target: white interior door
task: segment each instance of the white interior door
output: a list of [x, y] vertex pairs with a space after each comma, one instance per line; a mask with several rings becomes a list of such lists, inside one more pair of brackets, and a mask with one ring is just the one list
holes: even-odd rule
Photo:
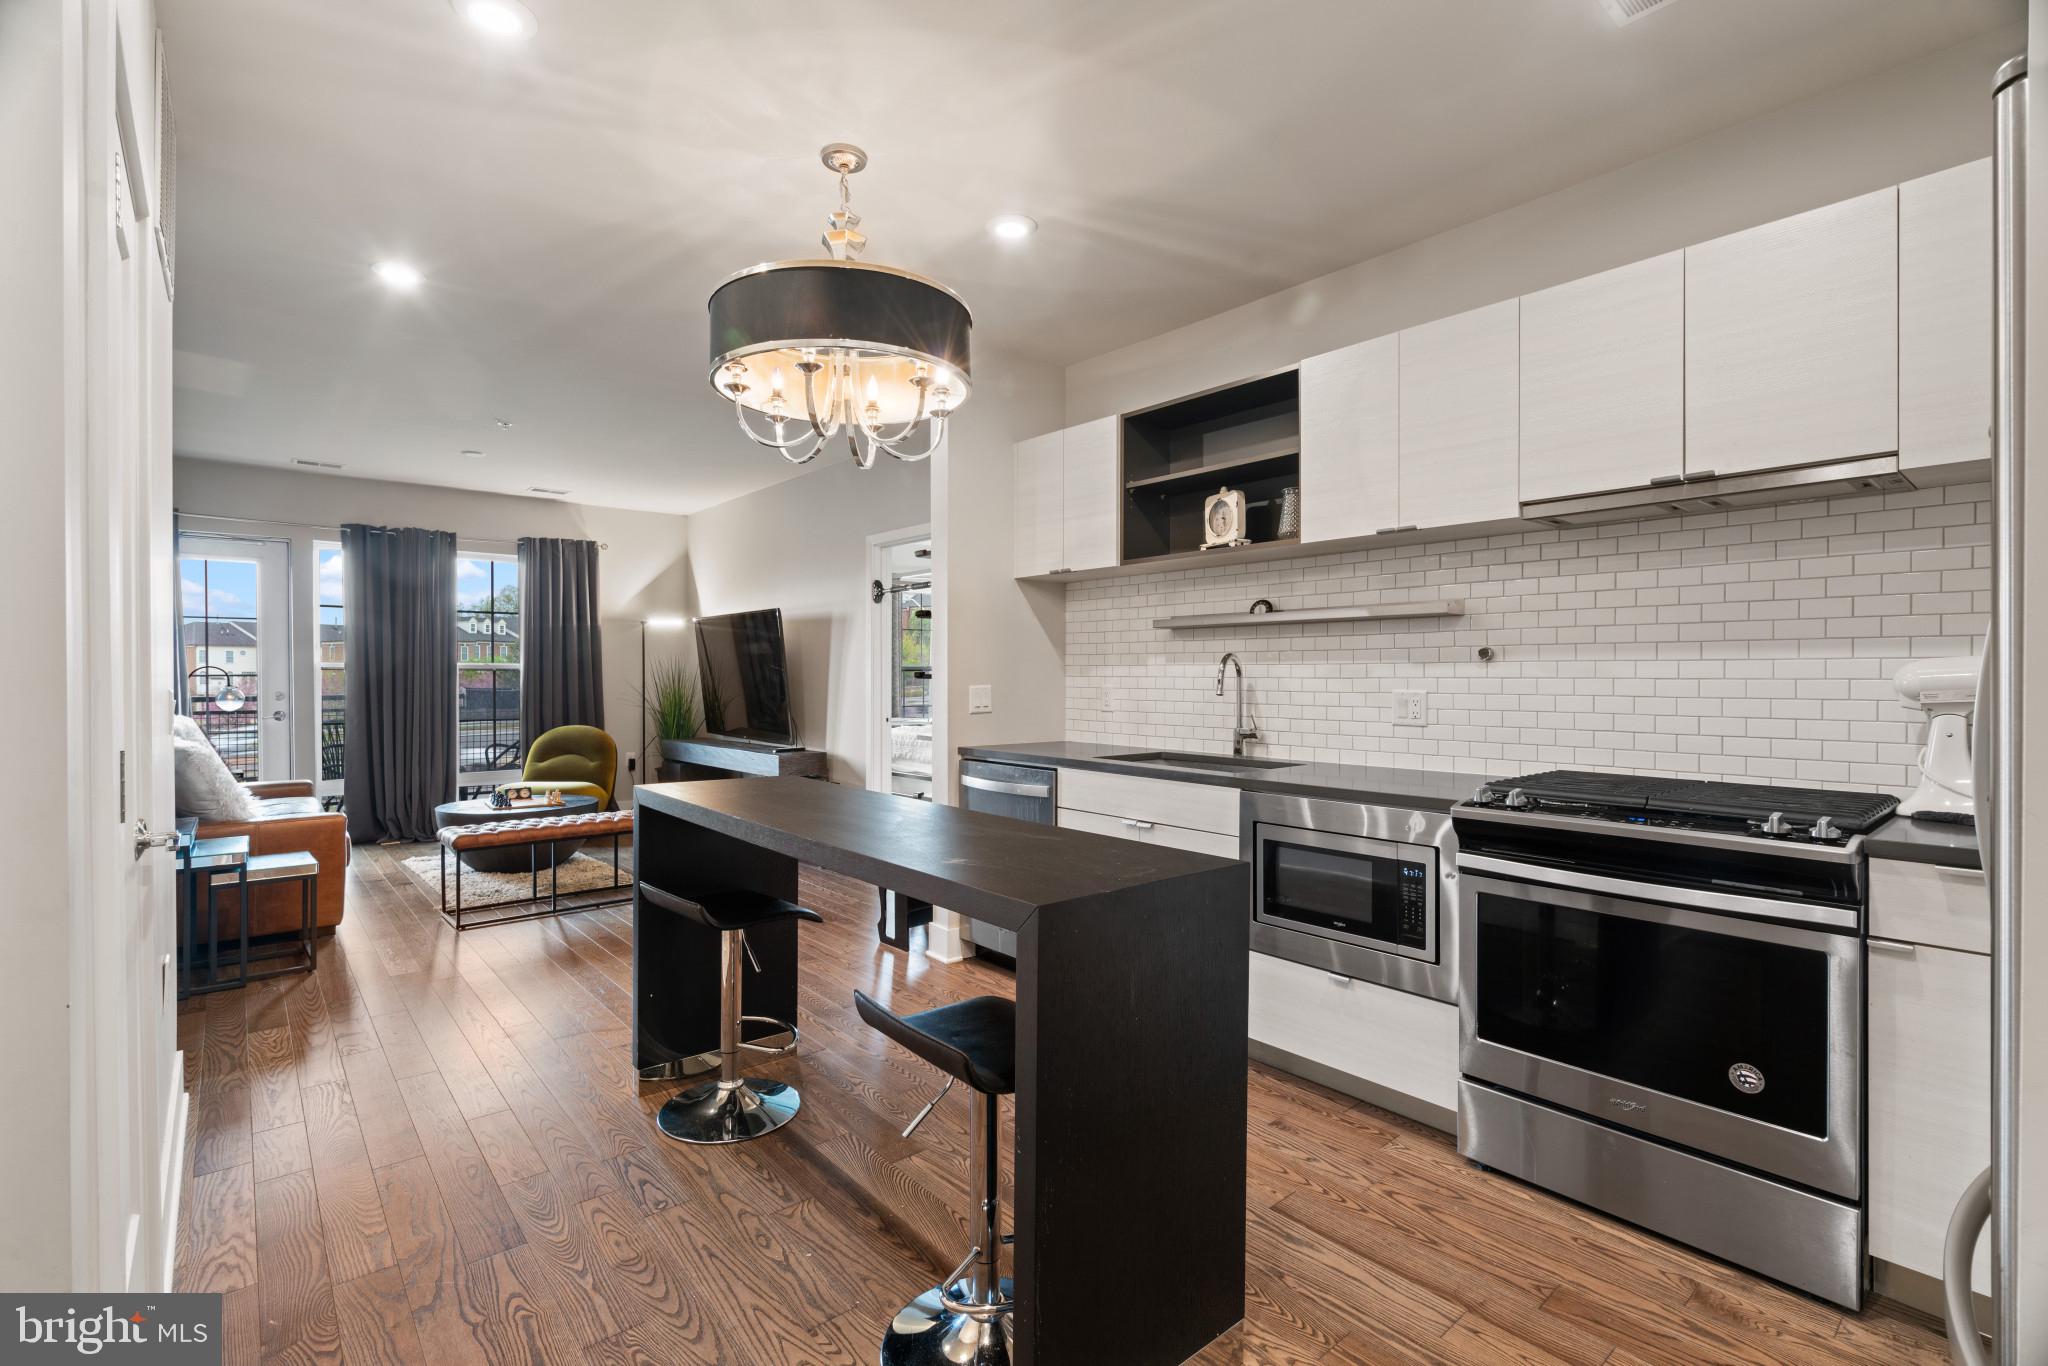
[[236, 776], [246, 782], [291, 778], [291, 647], [288, 542], [274, 540], [185, 535], [178, 540], [180, 709], [197, 721]]
[[73, 1045], [80, 1090], [73, 1278], [78, 1288], [138, 1291], [169, 1289], [185, 1116], [181, 1071], [174, 1048], [172, 862], [157, 840], [174, 825], [168, 737], [171, 698], [170, 305], [153, 240], [147, 158], [154, 101], [154, 33], [122, 28], [116, 7], [98, 0], [83, 6], [85, 154], [89, 167], [109, 171], [103, 182], [89, 175], [83, 249], [83, 505], [76, 528], [78, 592], [70, 623], [85, 724], [77, 748], [84, 796], [79, 895], [73, 909]]

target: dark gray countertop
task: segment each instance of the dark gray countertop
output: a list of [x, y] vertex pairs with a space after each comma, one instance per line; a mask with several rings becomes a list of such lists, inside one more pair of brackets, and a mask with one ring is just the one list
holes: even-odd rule
[[960, 747], [961, 758], [1088, 769], [1229, 787], [1242, 790], [1394, 805], [1429, 811], [1445, 811], [1496, 775], [1447, 773], [1363, 765], [1308, 763], [1240, 772], [1205, 772], [1118, 761], [1110, 756], [1140, 752], [1159, 746], [1068, 741], [1052, 741]]
[[[1181, 878], [1246, 874], [1237, 861], [957, 808], [801, 778], [724, 779], [642, 785], [635, 790], [638, 807], [699, 825], [804, 862], [824, 866], [1014, 930], [1040, 912], [1109, 908], [1118, 894]], [[650, 823], [643, 823], [635, 838], [657, 838]]]
[[1961, 868], [1978, 869], [1982, 867], [1977, 832], [1975, 826], [1921, 821], [1895, 816], [1865, 837], [1865, 851], [1869, 858], [1916, 862]]

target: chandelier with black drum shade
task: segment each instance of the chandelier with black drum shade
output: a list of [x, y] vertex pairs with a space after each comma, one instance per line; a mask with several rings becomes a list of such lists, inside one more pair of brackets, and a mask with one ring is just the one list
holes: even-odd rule
[[867, 154], [847, 143], [823, 147], [820, 160], [838, 176], [840, 200], [821, 239], [829, 258], [765, 263], [728, 277], [709, 297], [710, 381], [716, 393], [732, 402], [745, 436], [798, 464], [810, 462], [842, 431], [858, 466], [869, 469], [882, 452], [904, 462], [926, 459], [943, 443], [948, 420], [968, 398], [971, 382], [969, 309], [948, 287], [906, 271], [857, 259], [867, 243], [850, 204], [849, 177], [866, 166]]

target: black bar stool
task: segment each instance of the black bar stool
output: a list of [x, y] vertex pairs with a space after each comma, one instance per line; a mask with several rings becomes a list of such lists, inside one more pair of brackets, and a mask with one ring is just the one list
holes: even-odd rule
[[[692, 1144], [725, 1144], [757, 1138], [786, 1124], [800, 1109], [800, 1092], [787, 1084], [741, 1075], [738, 1052], [742, 1049], [780, 1057], [796, 1050], [798, 1035], [796, 1024], [767, 1017], [742, 1015], [742, 959], [755, 957], [745, 938], [747, 929], [789, 917], [821, 923], [822, 917], [814, 910], [764, 894], [747, 892], [717, 893], [693, 902], [641, 881], [638, 889], [649, 903], [719, 932], [721, 951], [720, 1073], [717, 1081], [700, 1084], [669, 1099], [657, 1114], [657, 1126], [665, 1136]], [[792, 1036], [788, 1045], [773, 1047], [742, 1041], [741, 1026], [747, 1022], [775, 1025]]]
[[908, 1016], [898, 1016], [858, 990], [854, 997], [860, 1017], [872, 1027], [947, 1074], [946, 1083], [903, 1132], [907, 1138], [929, 1115], [957, 1079], [965, 1082], [982, 1097], [970, 1115], [971, 1186], [981, 1194], [975, 1246], [945, 1280], [898, 1311], [881, 1345], [880, 1366], [1009, 1366], [1013, 1345], [1013, 1284], [999, 1275], [999, 1171], [1000, 1097], [1015, 1090], [1015, 1005], [1010, 999], [991, 996], [973, 998]]

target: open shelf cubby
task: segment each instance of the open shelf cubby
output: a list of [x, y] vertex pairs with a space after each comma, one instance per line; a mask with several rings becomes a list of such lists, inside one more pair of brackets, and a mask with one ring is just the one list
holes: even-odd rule
[[1298, 373], [1290, 370], [1130, 414], [1123, 417], [1123, 564], [1199, 552], [1204, 535], [1204, 500], [1225, 487], [1245, 492], [1248, 534], [1254, 544], [1277, 542], [1282, 490], [1300, 485]]

